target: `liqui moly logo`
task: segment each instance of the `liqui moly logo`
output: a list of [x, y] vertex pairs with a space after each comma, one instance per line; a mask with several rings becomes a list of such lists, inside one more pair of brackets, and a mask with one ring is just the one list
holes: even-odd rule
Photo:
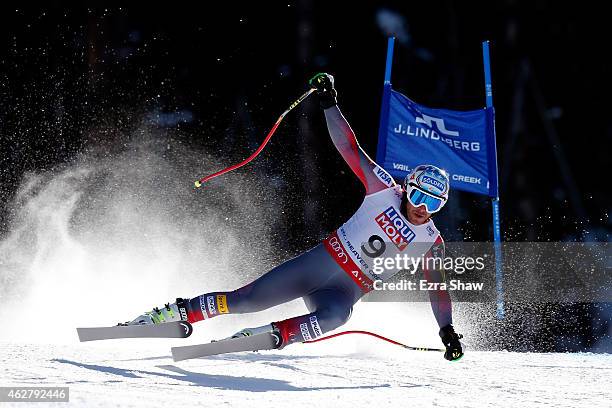
[[410, 242], [414, 239], [416, 234], [411, 230], [407, 224], [401, 217], [397, 210], [392, 206], [375, 218], [375, 220], [385, 233], [392, 243], [393, 242], [400, 251], [404, 250], [408, 244]]

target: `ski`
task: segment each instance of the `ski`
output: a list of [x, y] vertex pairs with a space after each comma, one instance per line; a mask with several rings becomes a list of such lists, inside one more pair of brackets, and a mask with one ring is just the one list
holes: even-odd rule
[[277, 340], [276, 336], [271, 333], [262, 333], [251, 336], [227, 339], [204, 344], [176, 347], [171, 348], [172, 355], [175, 362], [190, 359], [215, 355], [230, 353], [247, 351], [270, 350], [276, 348]]
[[190, 336], [193, 330], [191, 324], [186, 321], [170, 322], [157, 324], [141, 325], [121, 325], [109, 327], [101, 327], [77, 328], [78, 337], [81, 342], [90, 341], [112, 339], [135, 338], [186, 338]]

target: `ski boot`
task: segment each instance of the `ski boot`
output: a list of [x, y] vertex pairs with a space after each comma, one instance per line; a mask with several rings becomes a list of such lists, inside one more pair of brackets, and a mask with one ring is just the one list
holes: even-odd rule
[[133, 320], [124, 324], [125, 325], [138, 325], [157, 324], [176, 321], [188, 321], [188, 309], [189, 299], [177, 298], [175, 303], [170, 304], [168, 303], [161, 308], [155, 307], [152, 311], [144, 313]]
[[282, 341], [282, 337], [279, 330], [275, 327], [274, 323], [254, 328], [245, 328], [241, 330], [229, 337], [223, 340], [252, 336], [264, 333], [270, 333], [274, 339], [276, 344], [274, 348], [279, 349], [283, 348]]

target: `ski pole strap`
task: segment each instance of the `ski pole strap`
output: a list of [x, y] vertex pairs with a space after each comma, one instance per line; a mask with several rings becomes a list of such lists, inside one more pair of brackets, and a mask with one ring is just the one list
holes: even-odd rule
[[435, 348], [423, 347], [419, 347], [409, 346], [378, 334], [367, 331], [355, 330], [345, 331], [338, 333], [326, 336], [313, 340], [306, 341], [303, 343], [314, 343], [322, 341], [327, 340], [340, 336], [350, 334], [360, 334], [372, 336], [381, 340], [383, 340], [392, 344], [397, 345], [406, 349], [418, 351], [432, 351], [443, 352], [446, 350]]
[[241, 162], [221, 170], [195, 181], [195, 188], [199, 188], [204, 183], [214, 178], [239, 168], [247, 164], [259, 155], [265, 147], [275, 132], [281, 122], [286, 115], [303, 101], [317, 89], [311, 88], [290, 105], [289, 108], [284, 111], [277, 120], [272, 128], [262, 143], [254, 153], [246, 159]]

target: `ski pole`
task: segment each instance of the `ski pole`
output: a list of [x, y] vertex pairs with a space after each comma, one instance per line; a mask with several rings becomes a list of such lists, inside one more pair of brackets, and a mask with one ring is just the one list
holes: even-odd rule
[[381, 340], [383, 340], [395, 345], [397, 345], [409, 350], [422, 351], [432, 351], [443, 352], [446, 350], [436, 348], [420, 347], [409, 346], [378, 334], [366, 331], [356, 330], [349, 331], [345, 331], [331, 335], [326, 336], [313, 340], [306, 341], [303, 343], [314, 343], [330, 339], [336, 337], [349, 334], [362, 334], [372, 336]]
[[243, 161], [204, 177], [196, 181], [195, 182], [195, 188], [199, 188], [204, 183], [214, 178], [239, 168], [247, 164], [260, 154], [271, 138], [284, 117], [292, 110], [303, 101], [312, 93], [317, 89], [311, 88], [290, 105], [280, 116], [262, 143], [253, 154]]

